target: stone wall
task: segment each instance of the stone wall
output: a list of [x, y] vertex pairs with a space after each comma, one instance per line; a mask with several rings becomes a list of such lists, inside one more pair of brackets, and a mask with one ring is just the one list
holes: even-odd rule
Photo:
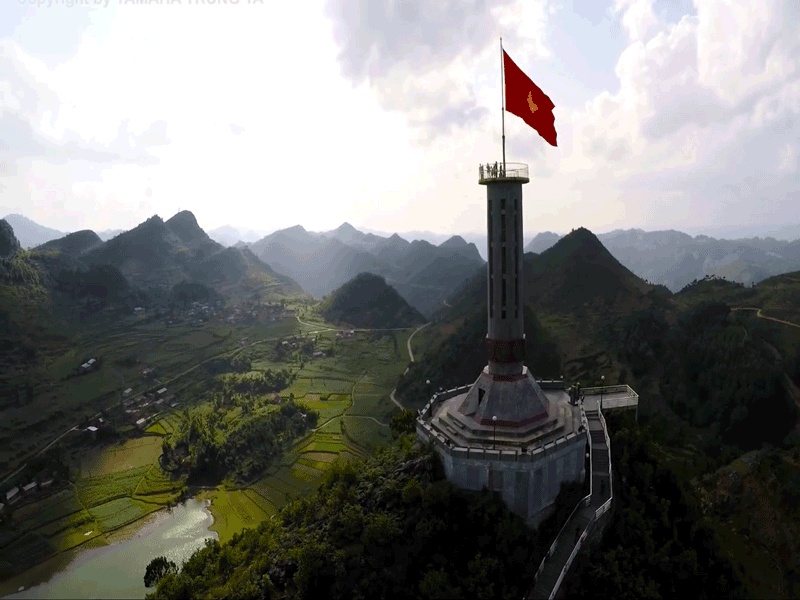
[[555, 501], [562, 482], [569, 481], [583, 481], [585, 474], [584, 454], [586, 446], [587, 432], [572, 433], [533, 451], [524, 453], [511, 450], [450, 447], [431, 435], [431, 430], [418, 425], [418, 436], [425, 441], [433, 440], [437, 453], [441, 456], [447, 479], [459, 488], [478, 491], [485, 487], [501, 492], [504, 500], [511, 510], [527, 520], [535, 517]]

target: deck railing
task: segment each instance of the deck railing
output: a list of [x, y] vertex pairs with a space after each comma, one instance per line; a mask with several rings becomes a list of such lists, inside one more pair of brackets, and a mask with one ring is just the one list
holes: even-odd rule
[[510, 163], [506, 162], [504, 166], [503, 163], [483, 164], [479, 165], [479, 182], [501, 179], [529, 179], [527, 164], [517, 163]]

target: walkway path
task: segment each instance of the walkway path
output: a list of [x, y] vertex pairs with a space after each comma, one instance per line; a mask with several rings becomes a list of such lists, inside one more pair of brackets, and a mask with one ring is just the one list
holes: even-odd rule
[[407, 341], [407, 346], [410, 362], [413, 363], [415, 362], [411, 346], [411, 341], [416, 333], [430, 324], [431, 323], [425, 323], [414, 331], [409, 337]]
[[766, 316], [762, 314], [762, 309], [753, 307], [735, 307], [730, 309], [733, 311], [742, 310], [746, 310], [757, 311], [757, 317], [795, 327], [800, 328], [800, 325], [794, 323], [779, 319], [771, 317]]
[[[415, 361], [411, 347], [411, 341], [415, 334], [425, 327], [431, 323], [426, 323], [416, 329], [409, 337], [407, 341], [407, 348], [409, 356], [410, 363], [414, 363]], [[391, 393], [390, 396], [391, 401], [399, 408], [403, 411], [405, 407], [395, 398], [396, 387]], [[407, 367], [403, 374], [403, 375], [407, 374], [409, 368]]]
[[559, 534], [554, 552], [544, 560], [544, 567], [527, 598], [534, 599], [550, 598], [553, 591], [557, 592], [556, 583], [559, 587], [563, 580], [559, 581], [563, 570], [578, 541], [578, 531], [582, 542], [589, 533], [587, 528], [595, 513], [610, 497], [609, 476], [609, 452], [598, 410], [596, 399], [586, 401], [584, 406], [588, 422], [592, 448], [591, 479], [591, 495], [589, 505], [580, 507], [574, 511]]

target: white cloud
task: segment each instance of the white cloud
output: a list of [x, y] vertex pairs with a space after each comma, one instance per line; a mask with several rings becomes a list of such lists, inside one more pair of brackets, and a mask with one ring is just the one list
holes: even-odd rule
[[[795, 0], [727, 3], [723, 0], [701, 0], [683, 17], [662, 21], [648, 0], [608, 0], [605, 15], [594, 5], [581, 30], [586, 48], [619, 48], [613, 84], [610, 59], [589, 93], [581, 84], [596, 73], [584, 59], [553, 51], [547, 41], [562, 24], [557, 3], [517, 1], [462, 3], [314, 0], [300, 11], [293, 4], [196, 6], [120, 5], [113, 10], [92, 12], [78, 42], [66, 35], [60, 60], [44, 60], [35, 49], [35, 14], [26, 23], [24, 40], [17, 33], [0, 41], [0, 139], [15, 141], [0, 148], [4, 205], [53, 227], [129, 228], [157, 211], [163, 218], [188, 207], [208, 229], [227, 223], [268, 230], [300, 223], [310, 229], [329, 229], [345, 221], [382, 230], [480, 231], [485, 225], [485, 190], [477, 185], [477, 164], [501, 159], [499, 37], [514, 60], [554, 100], [559, 146], [553, 149], [517, 117], [506, 113], [507, 160], [529, 162], [532, 182], [526, 187], [525, 231], [567, 231], [581, 225], [598, 232], [621, 227], [655, 228], [738, 225], [764, 219], [780, 223], [800, 199], [797, 141], [800, 137], [800, 4]], [[603, 35], [593, 33], [603, 19]]]
[[614, 12], [623, 14], [622, 21], [623, 25], [628, 33], [629, 38], [633, 41], [639, 41], [645, 39], [650, 32], [659, 27], [660, 23], [653, 11], [653, 0], [614, 0]]

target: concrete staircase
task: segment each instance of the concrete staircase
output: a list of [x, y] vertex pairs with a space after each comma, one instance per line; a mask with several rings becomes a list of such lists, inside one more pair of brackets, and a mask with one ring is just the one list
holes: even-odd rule
[[550, 598], [554, 591], [557, 582], [575, 546], [577, 530], [585, 531], [597, 509], [609, 499], [610, 491], [608, 483], [609, 451], [598, 412], [586, 410], [586, 414], [589, 428], [592, 451], [591, 475], [592, 479], [592, 496], [589, 506], [582, 506], [572, 514], [571, 518], [561, 531], [553, 554], [545, 559], [544, 567], [531, 591], [525, 598], [536, 600]]

